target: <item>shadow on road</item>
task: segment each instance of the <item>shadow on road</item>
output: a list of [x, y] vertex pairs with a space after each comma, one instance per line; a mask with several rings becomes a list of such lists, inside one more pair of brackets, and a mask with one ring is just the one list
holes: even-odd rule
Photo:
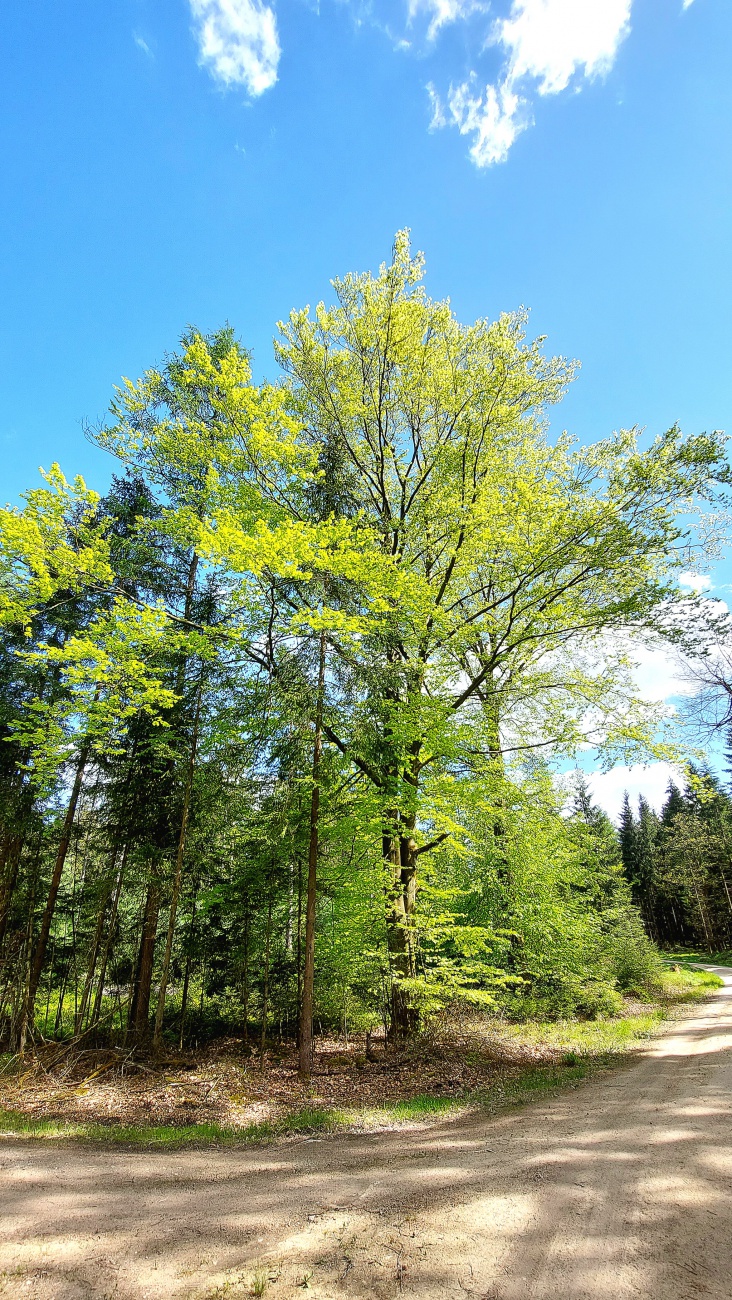
[[263, 1266], [271, 1299], [305, 1294], [321, 1297], [479, 1297], [483, 1300], [621, 1300], [635, 1296], [660, 1300], [729, 1300], [732, 1295], [732, 1114], [732, 970], [719, 968], [726, 982], [720, 993], [646, 1049], [634, 1064], [555, 1098], [491, 1122], [478, 1114], [426, 1129], [288, 1142], [262, 1149], [147, 1153], [8, 1140], [1, 1149], [3, 1242], [0, 1246], [0, 1296], [30, 1295], [39, 1300], [129, 1300], [246, 1295], [255, 1266]]

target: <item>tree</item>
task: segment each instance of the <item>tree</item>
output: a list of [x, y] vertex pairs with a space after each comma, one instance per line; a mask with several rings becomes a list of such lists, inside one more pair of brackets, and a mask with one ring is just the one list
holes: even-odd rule
[[389, 944], [393, 978], [392, 1023], [395, 1034], [410, 1032], [416, 1020], [405, 988], [415, 972], [413, 935], [419, 860], [451, 833], [441, 823], [434, 796], [453, 765], [479, 752], [496, 756], [538, 745], [569, 750], [591, 733], [625, 751], [643, 738], [642, 721], [620, 663], [613, 664], [607, 636], [647, 623], [674, 589], [672, 575], [682, 560], [689, 500], [713, 496], [715, 481], [726, 476], [721, 441], [707, 436], [684, 440], [674, 428], [641, 453], [632, 432], [583, 450], [564, 437], [552, 446], [545, 434], [544, 411], [561, 397], [574, 371], [571, 363], [542, 356], [541, 340], [527, 345], [522, 314], [460, 326], [445, 302], [432, 303], [421, 289], [422, 259], [411, 259], [406, 231], [396, 239], [393, 262], [375, 277], [350, 275], [335, 283], [337, 306], [293, 313], [282, 327], [276, 354], [291, 383], [292, 405], [312, 446], [336, 443], [349, 470], [353, 504], [369, 546], [386, 607], [365, 612], [359, 638], [329, 637], [356, 704], [340, 731], [325, 719], [324, 734], [370, 780], [381, 801]]

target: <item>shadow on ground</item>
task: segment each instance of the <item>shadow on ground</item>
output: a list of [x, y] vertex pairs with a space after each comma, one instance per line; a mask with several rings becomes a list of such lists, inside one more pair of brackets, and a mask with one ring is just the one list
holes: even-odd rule
[[621, 1300], [635, 1296], [660, 1300], [729, 1300], [732, 1295], [732, 1127], [732, 970], [720, 968], [726, 987], [645, 1049], [633, 1065], [495, 1121], [475, 1114], [424, 1129], [321, 1139], [295, 1139], [265, 1148], [150, 1153], [79, 1145], [6, 1140], [1, 1147], [3, 1240], [0, 1246], [0, 1295], [50, 1300], [149, 1300], [247, 1295], [256, 1272], [271, 1300], [307, 1294], [325, 1299], [413, 1296], [425, 1300], [469, 1295], [484, 1300]]

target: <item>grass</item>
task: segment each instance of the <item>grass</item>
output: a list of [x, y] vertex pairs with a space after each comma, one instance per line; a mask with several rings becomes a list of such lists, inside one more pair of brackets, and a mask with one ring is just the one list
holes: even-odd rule
[[212, 1123], [195, 1123], [187, 1125], [127, 1125], [115, 1123], [79, 1122], [51, 1119], [35, 1119], [22, 1113], [0, 1107], [0, 1136], [13, 1135], [44, 1138], [71, 1138], [149, 1146], [178, 1148], [186, 1146], [250, 1144], [305, 1132], [332, 1132], [348, 1126], [346, 1112], [324, 1109], [306, 1108], [292, 1112], [276, 1120], [254, 1123], [245, 1127], [228, 1127]]
[[698, 960], [694, 952], [667, 956], [683, 968], [663, 971], [660, 1003], [640, 1012], [613, 1019], [584, 1021], [567, 1019], [554, 1022], [501, 1025], [501, 1037], [522, 1046], [552, 1047], [559, 1056], [554, 1064], [514, 1067], [503, 1070], [489, 1086], [449, 1097], [421, 1094], [369, 1109], [299, 1108], [274, 1119], [236, 1128], [212, 1123], [194, 1123], [186, 1125], [133, 1125], [34, 1118], [23, 1113], [0, 1108], [0, 1134], [49, 1139], [69, 1138], [163, 1148], [214, 1145], [247, 1145], [303, 1133], [329, 1134], [444, 1117], [477, 1105], [492, 1114], [574, 1086], [593, 1073], [619, 1063], [635, 1045], [654, 1034], [676, 1005], [702, 999], [723, 982], [713, 973], [693, 970], [682, 963]]
[[698, 962], [708, 964], [726, 965], [732, 967], [732, 949], [727, 949], [710, 952], [698, 948], [692, 949], [685, 948], [663, 953], [665, 959], [683, 964], [687, 962]]

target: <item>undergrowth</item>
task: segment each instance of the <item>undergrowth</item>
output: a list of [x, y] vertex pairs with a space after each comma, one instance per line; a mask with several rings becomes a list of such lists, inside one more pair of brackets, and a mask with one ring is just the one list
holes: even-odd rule
[[[569, 1019], [519, 1024], [501, 1023], [499, 1036], [508, 1043], [549, 1047], [561, 1054], [555, 1063], [498, 1069], [496, 1078], [486, 1086], [451, 1096], [419, 1094], [368, 1108], [298, 1107], [278, 1117], [235, 1128], [209, 1122], [172, 1125], [106, 1123], [33, 1117], [18, 1111], [0, 1108], [0, 1135], [53, 1139], [69, 1138], [168, 1148], [211, 1145], [245, 1145], [299, 1135], [316, 1135], [393, 1126], [449, 1116], [467, 1108], [480, 1107], [491, 1114], [577, 1084], [592, 1073], [618, 1063], [635, 1045], [654, 1034], [676, 1006], [703, 998], [723, 983], [717, 975], [683, 966], [680, 959], [661, 974], [661, 1001], [638, 1012], [613, 1018], [585, 1020]], [[685, 959], [691, 961], [694, 954], [685, 954]]]

